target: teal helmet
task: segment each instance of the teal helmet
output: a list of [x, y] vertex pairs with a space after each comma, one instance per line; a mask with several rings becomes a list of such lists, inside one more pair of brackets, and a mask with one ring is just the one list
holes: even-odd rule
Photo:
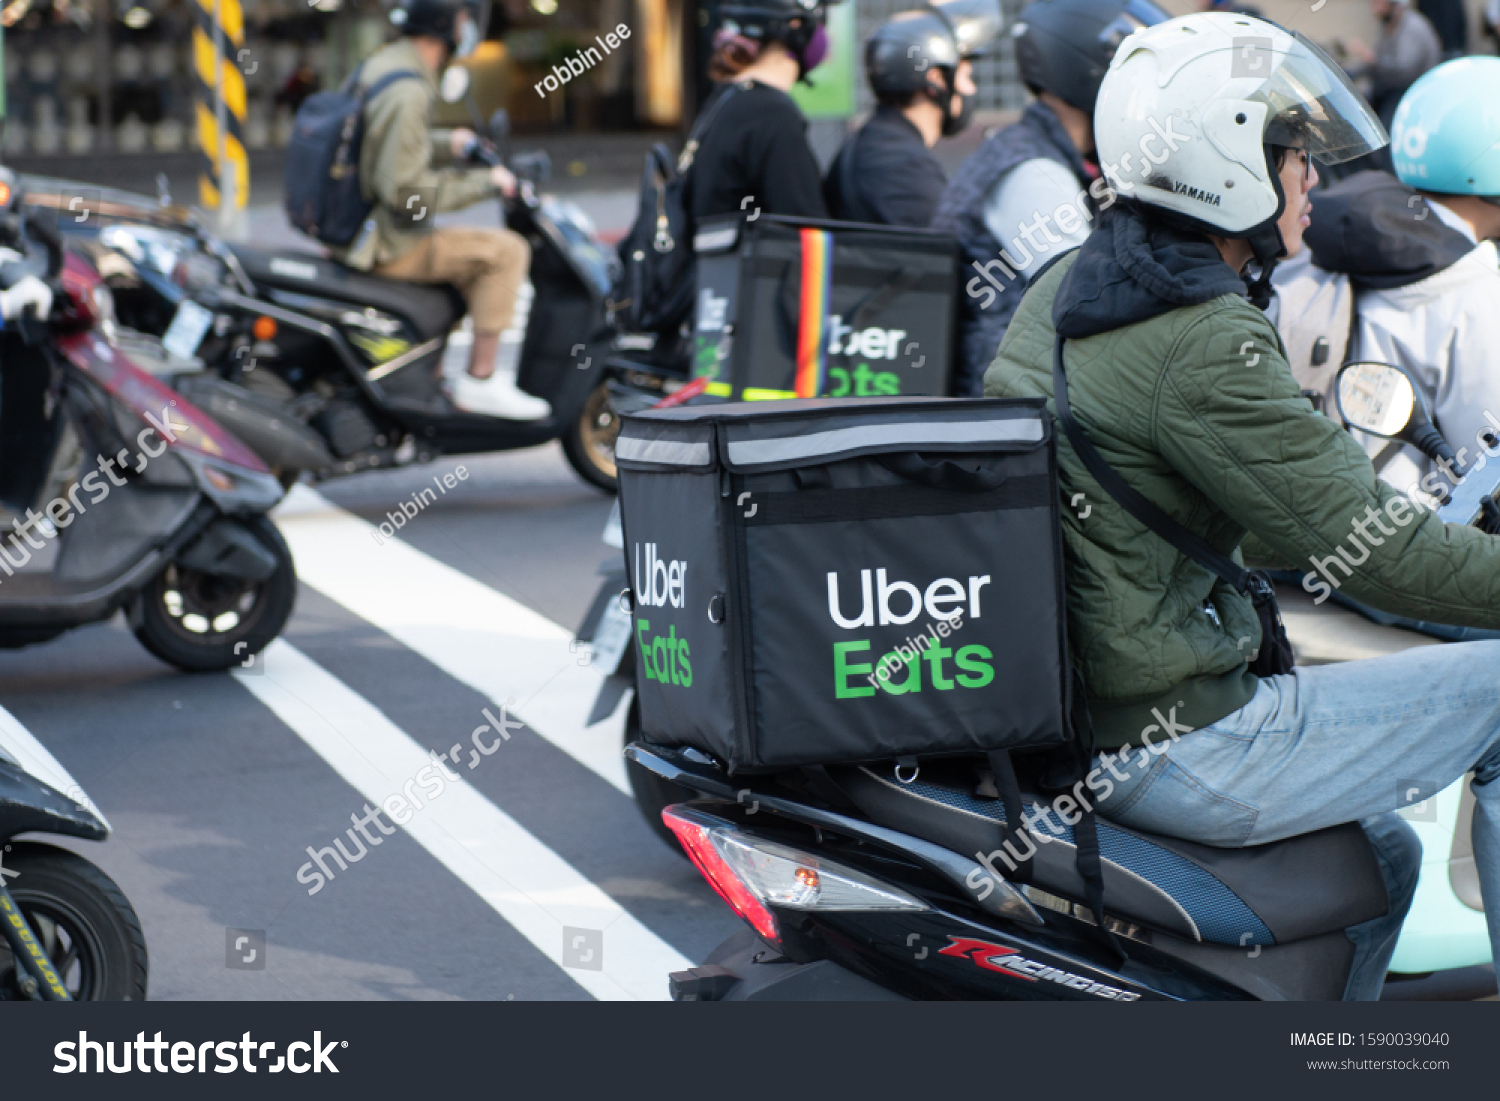
[[1500, 57], [1475, 56], [1456, 59], [1437, 66], [1415, 82], [1403, 96], [1393, 118], [1390, 147], [1396, 172], [1402, 183], [1419, 190], [1441, 194], [1500, 197]]

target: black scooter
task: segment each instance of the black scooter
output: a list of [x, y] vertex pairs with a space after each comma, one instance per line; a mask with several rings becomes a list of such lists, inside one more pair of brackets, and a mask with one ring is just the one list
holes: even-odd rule
[[167, 217], [163, 205], [120, 193], [94, 194], [97, 215], [75, 226], [64, 210], [57, 212], [59, 225], [109, 255], [109, 278], [131, 338], [153, 344], [163, 373], [175, 374], [177, 388], [247, 444], [289, 486], [304, 470], [319, 479], [454, 454], [516, 450], [559, 439], [570, 465], [591, 484], [612, 492], [616, 487], [612, 445], [619, 428], [613, 395], [638, 377], [652, 402], [681, 381], [649, 366], [605, 366], [617, 350], [606, 304], [617, 260], [579, 208], [536, 190], [551, 172], [545, 152], [505, 156], [508, 119], [497, 110], [469, 155], [478, 164], [508, 163], [520, 182], [517, 196], [505, 203], [504, 222], [530, 242], [532, 297], [519, 359], [518, 386], [550, 402], [552, 415], [539, 421], [516, 421], [458, 411], [440, 392], [436, 371], [465, 305], [452, 286], [395, 281], [355, 271], [311, 251], [221, 243], [182, 211]]
[[94, 268], [21, 208], [19, 186], [5, 178], [12, 206], [0, 214], [0, 241], [10, 250], [0, 268], [0, 287], [33, 275], [55, 288], [50, 317], [11, 319], [0, 335], [0, 647], [19, 647], [50, 639], [73, 627], [104, 620], [123, 608], [139, 641], [156, 656], [187, 671], [217, 670], [246, 665], [279, 634], [292, 610], [297, 583], [289, 549], [265, 514], [280, 500], [283, 490], [256, 456], [191, 404], [136, 365], [117, 346], [111, 293]]
[[[1060, 802], [1048, 816], [1027, 812], [1031, 873], [1025, 883], [1001, 848], [1004, 814], [999, 799], [988, 797], [971, 762], [941, 759], [903, 768], [892, 762], [768, 776], [734, 777], [700, 751], [635, 742], [625, 749], [630, 763], [693, 797], [663, 810], [661, 818], [717, 893], [749, 925], [710, 953], [703, 965], [669, 977], [676, 1000], [846, 1000], [941, 999], [1060, 1000], [1334, 1000], [1343, 994], [1355, 950], [1343, 929], [1386, 913], [1388, 902], [1381, 874], [1364, 832], [1353, 822], [1249, 849], [1220, 849], [1098, 821], [1108, 942], [1093, 917], [1076, 866], [1075, 836]], [[1430, 429], [1406, 375], [1388, 365], [1360, 364], [1349, 367], [1339, 394], [1345, 420], [1363, 430], [1421, 445]], [[1445, 521], [1494, 529], [1500, 467], [1483, 477], [1476, 463], [1439, 513]], [[1024, 792], [1030, 806], [1053, 802], [1049, 794]]]
[[111, 828], [83, 791], [35, 739], [12, 724], [0, 724], [0, 906], [0, 1001], [145, 1000], [148, 974], [147, 947], [136, 912], [118, 886], [95, 865], [68, 850], [36, 840], [35, 834], [48, 833], [83, 840], [104, 841]]

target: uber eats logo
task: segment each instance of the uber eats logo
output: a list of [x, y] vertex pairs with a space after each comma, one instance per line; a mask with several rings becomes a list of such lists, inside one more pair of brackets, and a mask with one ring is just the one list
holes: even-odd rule
[[949, 636], [961, 626], [961, 616], [977, 619], [982, 615], [981, 590], [990, 583], [990, 575], [968, 575], [966, 584], [954, 577], [940, 577], [927, 584], [925, 590], [906, 580], [891, 581], [885, 568], [859, 571], [860, 612], [852, 618], [843, 614], [839, 573], [827, 573], [828, 611], [833, 622], [843, 630], [908, 625], [925, 610], [932, 622], [872, 662], [859, 658], [875, 658], [870, 639], [855, 639], [833, 643], [834, 690], [837, 699], [874, 696], [878, 690], [897, 696], [922, 691], [925, 685], [939, 691], [984, 687], [994, 680], [991, 649], [979, 644], [948, 646]]
[[[857, 331], [844, 323], [840, 315], [831, 315], [828, 351], [830, 356], [862, 357], [873, 360], [896, 359], [903, 339], [907, 335], [905, 330], [871, 327]], [[872, 370], [868, 363], [860, 362], [852, 368], [828, 366], [828, 384], [823, 395], [829, 397], [896, 395], [900, 393], [900, 377], [896, 372]]]
[[[682, 560], [662, 560], [654, 542], [644, 546], [644, 569], [641, 544], [634, 544], [634, 590], [637, 607], [666, 607], [683, 608], [686, 603], [686, 575], [688, 564]], [[652, 636], [650, 621], [637, 615], [636, 625], [642, 670], [646, 679], [688, 688], [692, 683], [689, 645], [686, 639], [677, 637], [675, 626], [671, 626], [667, 634]]]

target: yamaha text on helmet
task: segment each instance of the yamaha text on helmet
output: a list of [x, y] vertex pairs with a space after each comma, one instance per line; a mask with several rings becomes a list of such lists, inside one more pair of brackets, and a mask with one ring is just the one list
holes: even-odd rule
[[[391, 22], [405, 37], [431, 37], [444, 41], [453, 57], [467, 57], [484, 37], [489, 15], [489, 0], [399, 0], [389, 15]], [[466, 12], [470, 18], [460, 26], [459, 15]]]
[[972, 114], [972, 97], [967, 97], [960, 110], [953, 110], [955, 96], [961, 96], [956, 84], [960, 62], [985, 54], [1000, 30], [1002, 16], [998, 0], [946, 0], [926, 8], [900, 13], [877, 28], [866, 43], [865, 61], [868, 78], [876, 96], [884, 102], [924, 91], [931, 95], [943, 111], [943, 134], [951, 135], [964, 128]]
[[1307, 39], [1265, 21], [1238, 14], [1211, 12], [1188, 15], [1135, 33], [1117, 53], [1100, 87], [1094, 120], [1098, 159], [1108, 184], [1121, 198], [1151, 209], [1159, 217], [1199, 231], [1248, 242], [1262, 271], [1251, 297], [1266, 295], [1270, 270], [1286, 249], [1276, 223], [1287, 204], [1277, 167], [1280, 149], [1294, 148], [1325, 164], [1338, 164], [1386, 145], [1384, 127], [1339, 67]]
[[1171, 17], [1149, 0], [1037, 0], [1023, 8], [1012, 30], [1018, 68], [1023, 82], [1034, 94], [1048, 91], [1074, 108], [1092, 113], [1100, 84], [1121, 42], [1135, 30], [1164, 22]]
[[719, 7], [720, 28], [715, 35], [715, 48], [727, 41], [742, 39], [757, 51], [772, 42], [780, 43], [798, 62], [801, 80], [828, 55], [828, 43], [825, 22], [825, 9], [828, 3], [840, 0], [742, 0]]
[[1452, 195], [1474, 195], [1500, 206], [1500, 116], [1495, 109], [1500, 100], [1500, 58], [1476, 56], [1447, 61], [1418, 79], [1404, 95], [1392, 120], [1391, 149], [1395, 170], [1402, 183], [1425, 192]]

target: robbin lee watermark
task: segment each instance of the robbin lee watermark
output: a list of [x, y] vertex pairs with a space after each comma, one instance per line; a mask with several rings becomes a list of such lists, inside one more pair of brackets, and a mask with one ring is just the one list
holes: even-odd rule
[[[396, 512], [387, 511], [387, 520], [370, 532], [379, 546], [387, 539], [393, 538], [396, 530], [402, 529], [407, 521], [416, 517], [421, 510], [437, 500], [438, 494], [428, 487], [412, 495], [408, 501], [403, 501]], [[455, 487], [459, 481], [467, 480], [469, 474], [463, 465], [458, 465], [453, 472], [444, 473], [441, 477], [434, 475], [432, 479], [443, 495]]]
[[545, 99], [546, 91], [555, 91], [575, 77], [579, 77], [617, 50], [631, 34], [630, 29], [623, 23], [601, 37], [596, 35], [595, 40], [603, 50], [603, 56], [596, 47], [586, 47], [570, 57], [565, 58], [562, 66], [554, 64], [552, 73], [534, 86], [539, 96]]

